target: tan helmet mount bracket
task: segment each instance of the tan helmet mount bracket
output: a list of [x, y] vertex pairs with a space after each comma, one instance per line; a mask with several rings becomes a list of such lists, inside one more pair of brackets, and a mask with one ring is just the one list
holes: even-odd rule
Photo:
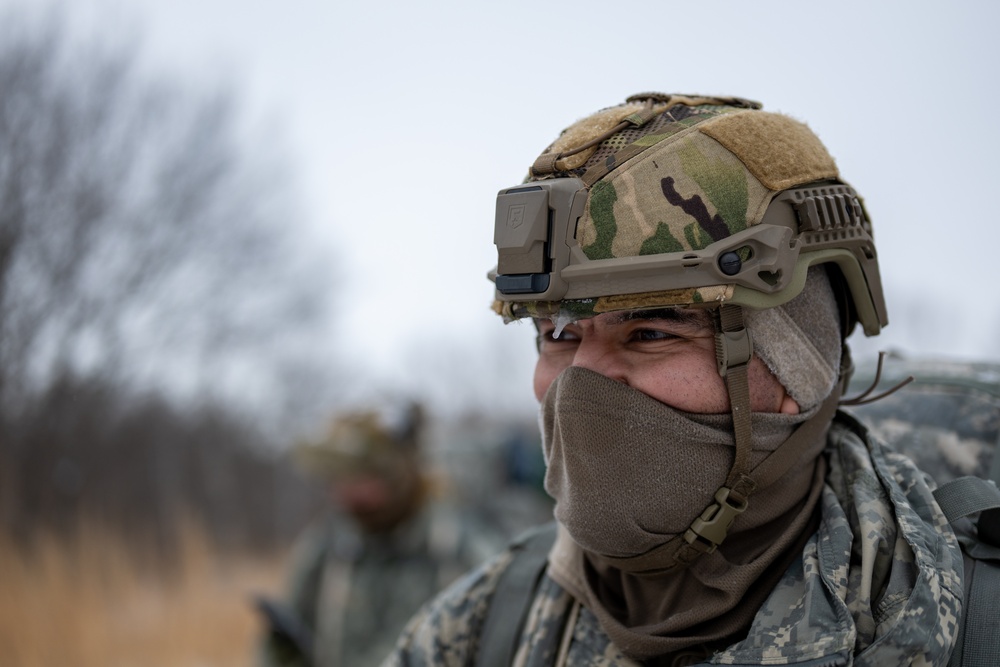
[[579, 178], [555, 178], [520, 185], [498, 192], [494, 241], [498, 250], [498, 265], [491, 277], [496, 282], [497, 300], [544, 302], [704, 287], [714, 285], [734, 285], [732, 303], [760, 309], [782, 305], [801, 291], [809, 265], [834, 262], [843, 273], [865, 333], [873, 335], [888, 322], [870, 224], [858, 198], [851, 186], [833, 182], [815, 183], [776, 194], [759, 223], [699, 250], [590, 260], [576, 239], [577, 225], [584, 212], [589, 189]]

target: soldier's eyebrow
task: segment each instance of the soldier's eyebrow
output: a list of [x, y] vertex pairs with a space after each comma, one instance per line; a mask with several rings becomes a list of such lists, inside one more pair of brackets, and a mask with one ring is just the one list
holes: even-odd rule
[[639, 320], [665, 320], [684, 325], [699, 327], [711, 327], [711, 321], [707, 313], [702, 310], [671, 308], [662, 308], [660, 309], [626, 311], [611, 319], [615, 323], [621, 323]]
[[[657, 309], [624, 311], [612, 315], [609, 319], [609, 324], [620, 324], [632, 321], [641, 321], [664, 320], [683, 325], [699, 328], [713, 328], [712, 322], [708, 312], [702, 309], [678, 308], [661, 308]], [[543, 322], [553, 323], [549, 318], [531, 318], [536, 329], [539, 330]]]

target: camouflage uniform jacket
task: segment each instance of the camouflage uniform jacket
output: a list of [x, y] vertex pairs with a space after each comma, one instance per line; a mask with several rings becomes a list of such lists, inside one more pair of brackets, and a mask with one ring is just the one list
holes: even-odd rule
[[[949, 661], [962, 611], [962, 556], [954, 532], [934, 500], [925, 476], [907, 457], [891, 452], [851, 417], [840, 414], [830, 430], [826, 452], [829, 468], [821, 500], [821, 525], [756, 615], [747, 637], [705, 660], [704, 664], [755, 665], [945, 665]], [[476, 664], [480, 633], [500, 574], [513, 558], [508, 550], [454, 584], [429, 604], [409, 624], [396, 649], [383, 665], [471, 667]], [[578, 604], [548, 576], [543, 576], [528, 614], [514, 663], [526, 667], [561, 664], [592, 667], [635, 666], [641, 664], [623, 655], [602, 630], [593, 614]]]
[[272, 646], [273, 638], [266, 638], [257, 662], [264, 667], [336, 666], [373, 667], [388, 655], [407, 621], [423, 604], [448, 584], [489, 557], [496, 545], [492, 536], [444, 504], [431, 503], [412, 519], [386, 535], [366, 536], [358, 532], [350, 521], [338, 516], [330, 517], [310, 529], [297, 545], [291, 574], [289, 608], [312, 636], [312, 660], [297, 654], [287, 655]]

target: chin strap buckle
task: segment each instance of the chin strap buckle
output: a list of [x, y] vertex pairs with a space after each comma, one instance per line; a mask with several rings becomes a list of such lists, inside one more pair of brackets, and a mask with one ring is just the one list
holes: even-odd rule
[[724, 331], [716, 334], [717, 362], [720, 376], [725, 377], [729, 370], [749, 363], [753, 349], [751, 338], [747, 329], [742, 328], [735, 331]]
[[744, 366], [749, 363], [753, 353], [752, 338], [743, 321], [743, 314], [740, 307], [727, 304], [721, 307], [718, 312], [718, 324], [715, 338], [717, 366], [720, 376], [726, 377], [729, 370]]
[[685, 541], [694, 548], [705, 553], [713, 553], [726, 537], [729, 529], [736, 517], [743, 513], [749, 504], [745, 497], [738, 503], [732, 505], [731, 500], [735, 501], [736, 497], [730, 498], [734, 491], [727, 487], [721, 487], [715, 494], [716, 502], [706, 508], [699, 518], [694, 520], [684, 536]]

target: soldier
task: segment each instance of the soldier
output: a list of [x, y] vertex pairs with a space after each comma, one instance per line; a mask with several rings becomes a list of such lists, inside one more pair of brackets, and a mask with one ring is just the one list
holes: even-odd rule
[[287, 603], [258, 600], [268, 622], [268, 632], [260, 653], [262, 665], [274, 667], [376, 665], [388, 654], [405, 623], [427, 599], [464, 572], [489, 557], [498, 543], [466, 516], [436, 500], [420, 458], [419, 440], [422, 412], [415, 406], [400, 429], [386, 427], [376, 412], [356, 412], [339, 417], [324, 440], [301, 447], [298, 452], [305, 468], [328, 482], [336, 511], [310, 528], [297, 545]]
[[[806, 125], [742, 98], [640, 94], [571, 125], [534, 163], [524, 184], [499, 191], [496, 218], [496, 310], [507, 321], [531, 318], [538, 330], [539, 354], [534, 379], [547, 466], [545, 487], [555, 501], [555, 536], [527, 536], [443, 593], [413, 619], [386, 665], [778, 665], [946, 665], [954, 649], [962, 615], [962, 551], [925, 477], [909, 459], [887, 450], [856, 420], [837, 409], [853, 368], [845, 340], [857, 323], [871, 336], [888, 323], [870, 222], [858, 194], [843, 181], [829, 152]], [[531, 557], [537, 561], [537, 579], [525, 580]]]

